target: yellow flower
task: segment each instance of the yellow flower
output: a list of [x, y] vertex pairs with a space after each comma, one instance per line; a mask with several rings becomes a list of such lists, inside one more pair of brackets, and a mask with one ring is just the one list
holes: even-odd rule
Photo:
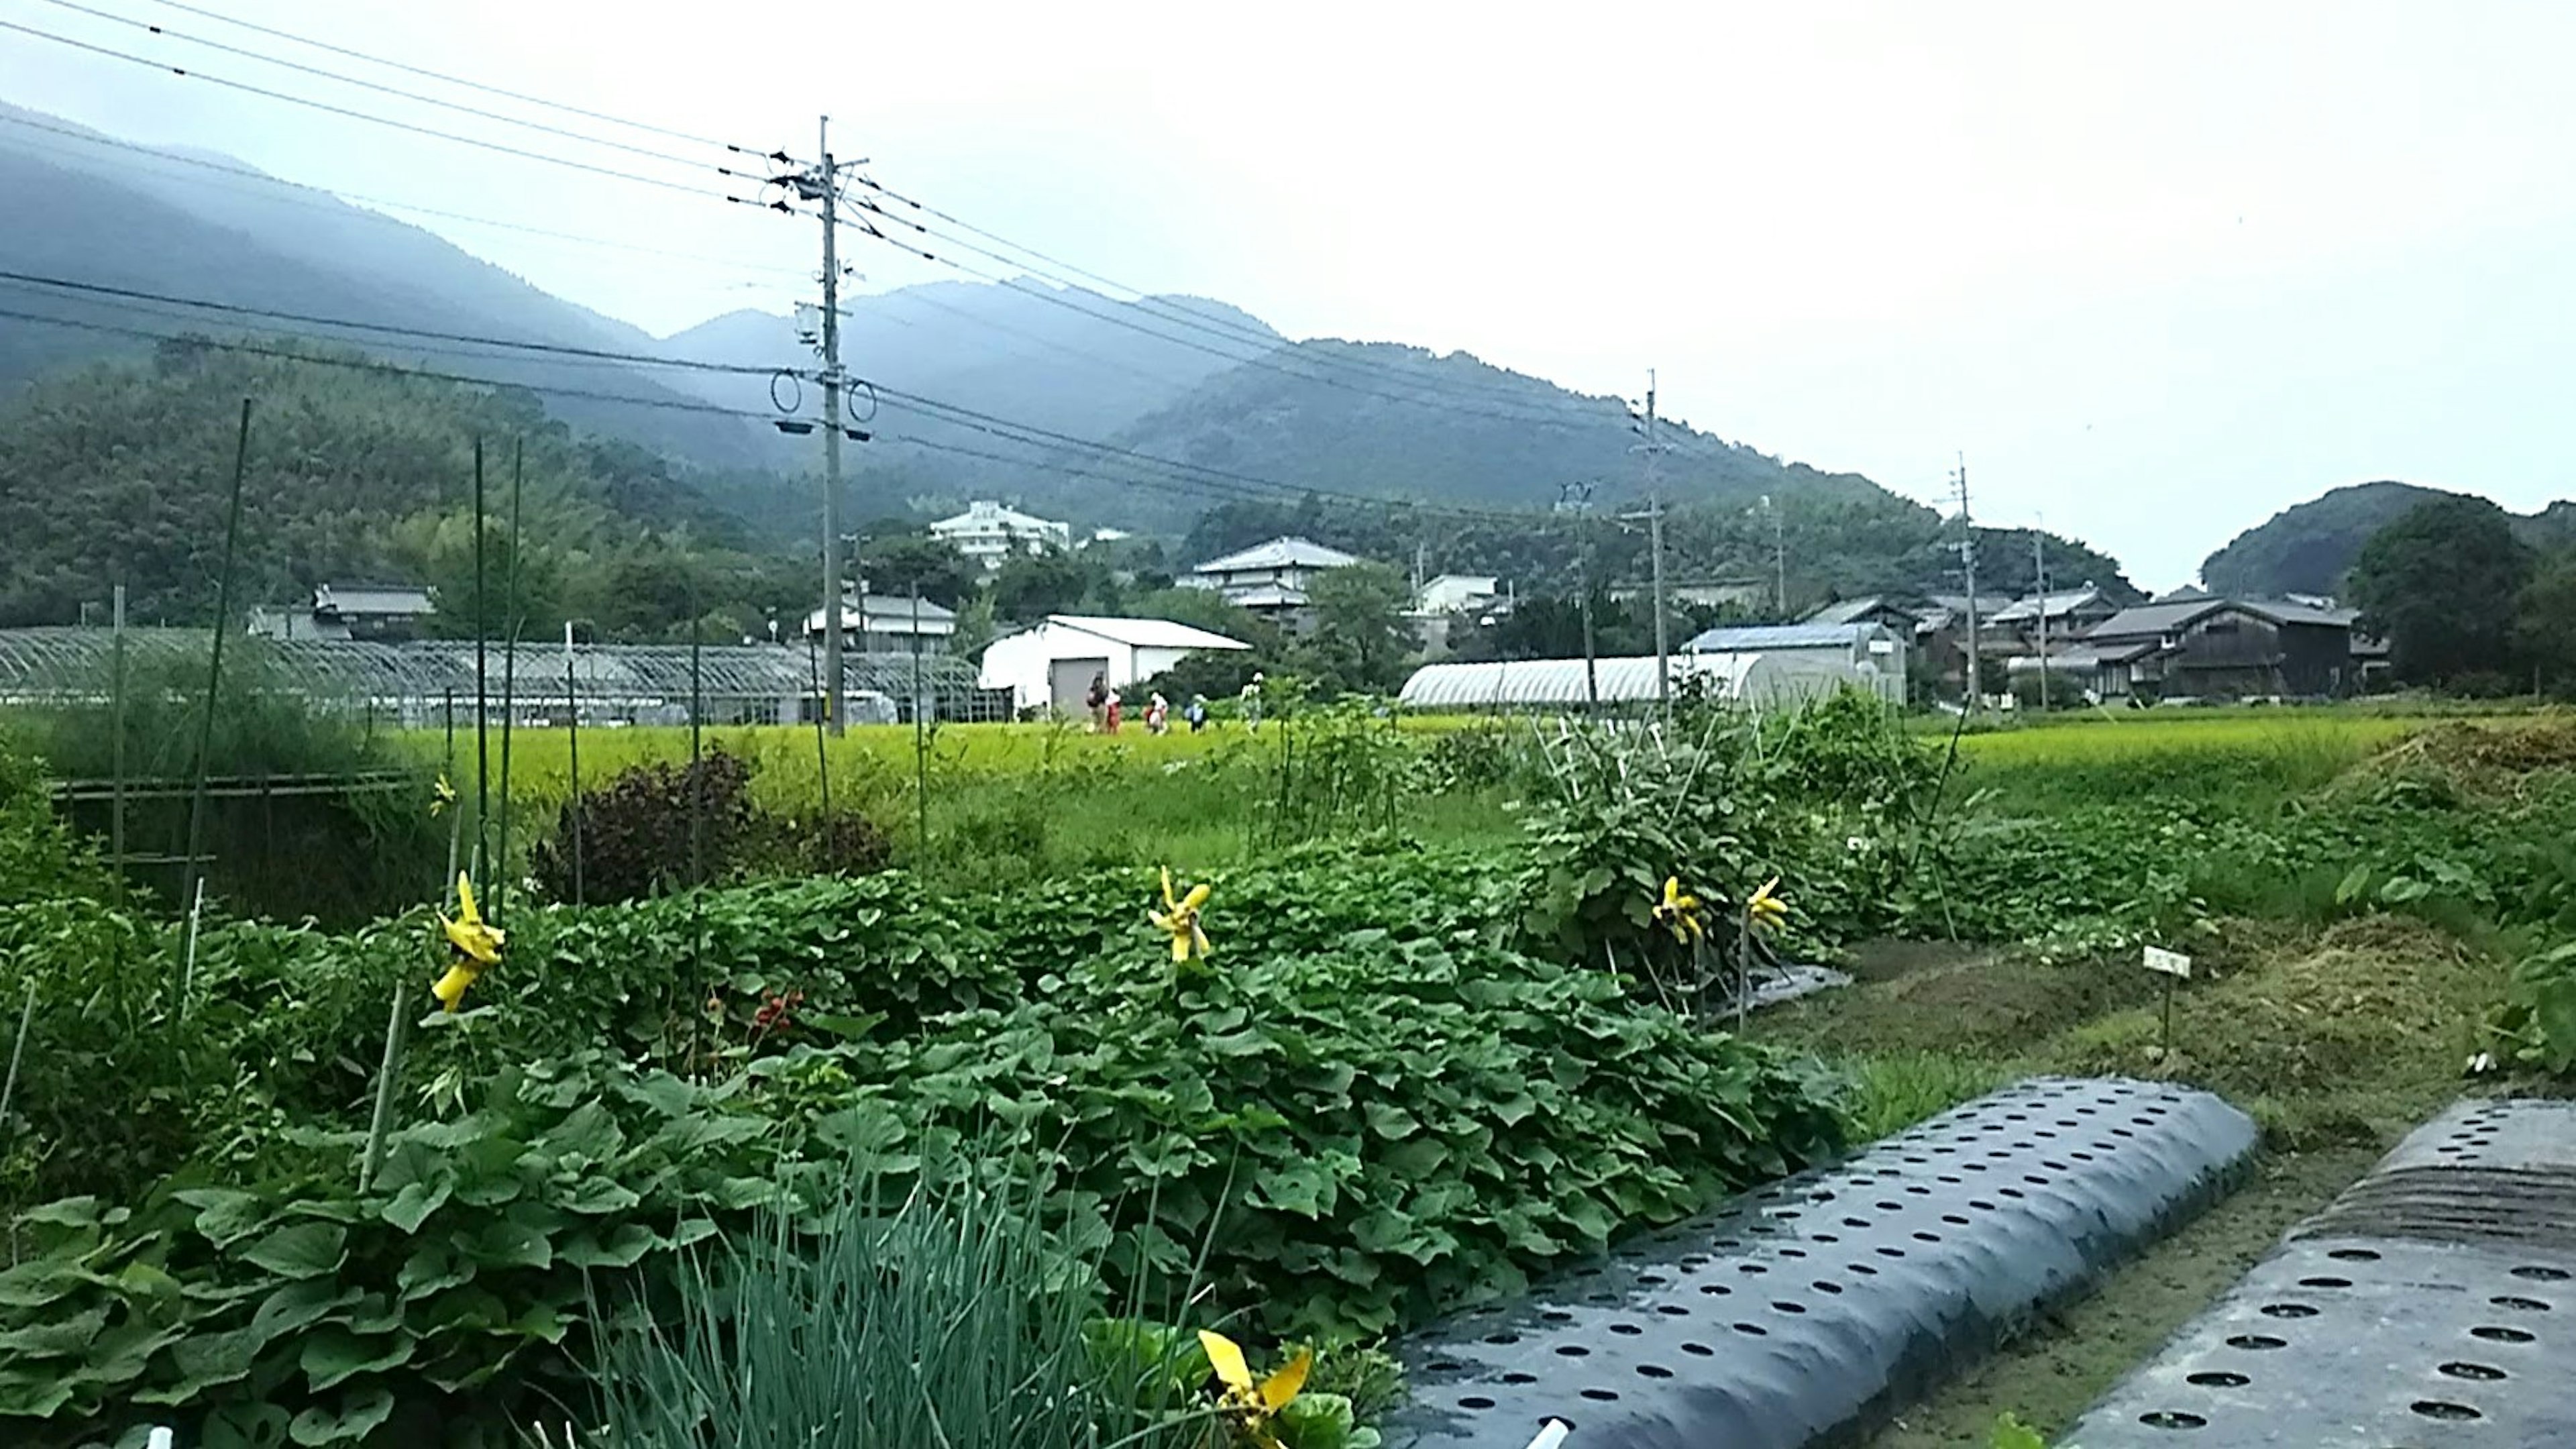
[[1220, 1405], [1247, 1441], [1261, 1449], [1279, 1449], [1280, 1440], [1269, 1424], [1300, 1393], [1313, 1365], [1312, 1349], [1302, 1349], [1288, 1364], [1265, 1379], [1255, 1382], [1240, 1346], [1221, 1334], [1202, 1329], [1197, 1336], [1224, 1390]]
[[500, 961], [506, 933], [482, 920], [468, 876], [460, 872], [457, 885], [459, 908], [454, 919], [441, 914], [440, 921], [443, 933], [459, 957], [434, 986], [433, 993], [449, 1013], [457, 1011], [466, 992], [484, 971]]
[[443, 772], [434, 783], [430, 813], [433, 818], [441, 814], [456, 803], [456, 792]]
[[1746, 902], [1745, 910], [1747, 926], [1758, 933], [1774, 929], [1784, 922], [1787, 912], [1786, 902], [1773, 894], [1780, 881], [1776, 875], [1751, 895]]
[[1700, 917], [1701, 902], [1697, 895], [1681, 890], [1677, 877], [1668, 877], [1664, 884], [1662, 901], [1651, 910], [1652, 918], [1666, 927], [1677, 942], [1688, 944], [1701, 940], [1705, 933]]
[[1211, 943], [1199, 923], [1201, 912], [1211, 893], [1210, 885], [1201, 883], [1190, 888], [1186, 895], [1176, 898], [1170, 871], [1166, 866], [1161, 875], [1163, 910], [1149, 912], [1149, 921], [1170, 936], [1174, 964], [1184, 964], [1194, 958], [1207, 959], [1212, 953]]

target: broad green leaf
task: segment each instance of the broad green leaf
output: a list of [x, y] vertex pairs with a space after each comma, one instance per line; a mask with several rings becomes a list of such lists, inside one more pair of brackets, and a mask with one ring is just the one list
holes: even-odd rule
[[467, 1256], [482, 1266], [545, 1269], [554, 1261], [551, 1247], [545, 1234], [522, 1222], [500, 1217], [486, 1222], [463, 1237], [461, 1244]]
[[211, 1388], [236, 1381], [248, 1375], [268, 1338], [252, 1327], [222, 1333], [195, 1335], [175, 1344], [169, 1353], [179, 1378], [133, 1394], [135, 1401], [148, 1404], [175, 1404], [191, 1402]]
[[276, 1229], [243, 1252], [244, 1259], [284, 1278], [301, 1279], [336, 1273], [346, 1258], [346, 1228], [330, 1223], [306, 1223]]
[[313, 1392], [325, 1391], [358, 1374], [380, 1372], [410, 1361], [416, 1341], [408, 1332], [373, 1338], [362, 1337], [337, 1325], [325, 1325], [303, 1336], [298, 1362]]
[[597, 1215], [623, 1212], [637, 1206], [642, 1201], [636, 1193], [620, 1184], [605, 1178], [589, 1178], [578, 1183], [567, 1193], [557, 1198], [556, 1203], [567, 1211], [578, 1214]]
[[398, 1275], [397, 1283], [402, 1296], [406, 1301], [423, 1299], [444, 1290], [470, 1282], [475, 1274], [474, 1265], [458, 1258], [444, 1242], [430, 1242], [416, 1247], [406, 1260]]
[[43, 1225], [73, 1228], [99, 1227], [102, 1221], [99, 1199], [92, 1195], [58, 1200], [28, 1209], [19, 1215], [18, 1220], [22, 1225]]
[[415, 1181], [403, 1186], [379, 1212], [384, 1221], [407, 1235], [415, 1234], [430, 1215], [447, 1202], [451, 1193], [450, 1183], [443, 1178], [430, 1183]]
[[267, 1296], [254, 1313], [250, 1327], [262, 1343], [304, 1329], [330, 1313], [357, 1301], [362, 1293], [355, 1285], [343, 1286], [334, 1278], [317, 1278], [288, 1283]]
[[390, 1417], [395, 1403], [391, 1390], [379, 1387], [353, 1391], [328, 1408], [318, 1405], [297, 1415], [290, 1426], [290, 1436], [297, 1445], [316, 1446], [359, 1442]]
[[624, 1137], [613, 1116], [604, 1105], [594, 1101], [583, 1104], [538, 1138], [536, 1146], [551, 1155], [580, 1162], [601, 1163], [614, 1159], [623, 1146]]
[[629, 1222], [616, 1225], [604, 1241], [589, 1231], [576, 1232], [557, 1248], [557, 1259], [569, 1266], [582, 1269], [630, 1267], [661, 1242], [659, 1236], [640, 1224]]
[[77, 1356], [87, 1349], [105, 1323], [108, 1309], [102, 1306], [78, 1314], [32, 1323], [0, 1335], [0, 1354], [10, 1358], [56, 1358]]

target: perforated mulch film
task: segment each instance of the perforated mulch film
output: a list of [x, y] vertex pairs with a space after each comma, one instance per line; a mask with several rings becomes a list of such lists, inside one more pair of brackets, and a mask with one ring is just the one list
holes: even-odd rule
[[2121, 1383], [2065, 1436], [2071, 1449], [2238, 1449], [2243, 1445], [2333, 1449], [2565, 1449], [2576, 1444], [2576, 1102], [2463, 1102], [2410, 1135], [2388, 1158], [2315, 1217], [2154, 1359]]
[[2254, 1124], [2213, 1095], [2170, 1086], [2119, 1080], [2035, 1079], [1952, 1110], [1846, 1160], [1732, 1201], [1719, 1213], [1632, 1244], [1606, 1261], [1551, 1280], [1530, 1298], [1440, 1324], [1406, 1346], [1411, 1398], [1386, 1435], [1392, 1449], [1524, 1449], [1549, 1418], [1573, 1424], [1566, 1449], [1778, 1449], [1841, 1438], [1882, 1420], [2011, 1333], [2043, 1307], [2081, 1292], [2105, 1270], [2220, 1196], [2256, 1145]]

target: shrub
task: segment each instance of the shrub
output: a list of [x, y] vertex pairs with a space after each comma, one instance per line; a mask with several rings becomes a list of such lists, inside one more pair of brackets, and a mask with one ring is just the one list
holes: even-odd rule
[[532, 853], [532, 870], [541, 888], [555, 900], [631, 901], [686, 885], [727, 878], [736, 863], [740, 846], [752, 823], [749, 765], [734, 755], [715, 749], [691, 764], [650, 763], [633, 766], [566, 805], [555, 833]]

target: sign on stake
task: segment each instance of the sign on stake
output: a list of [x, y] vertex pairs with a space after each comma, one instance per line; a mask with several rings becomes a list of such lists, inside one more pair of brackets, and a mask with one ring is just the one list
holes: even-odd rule
[[2149, 945], [2144, 947], [2142, 962], [2145, 969], [2158, 973], [2163, 977], [2162, 1025], [2158, 1061], [2169, 1059], [2171, 1050], [2174, 992], [2177, 982], [2190, 979], [2192, 974], [2192, 959], [2185, 954]]

